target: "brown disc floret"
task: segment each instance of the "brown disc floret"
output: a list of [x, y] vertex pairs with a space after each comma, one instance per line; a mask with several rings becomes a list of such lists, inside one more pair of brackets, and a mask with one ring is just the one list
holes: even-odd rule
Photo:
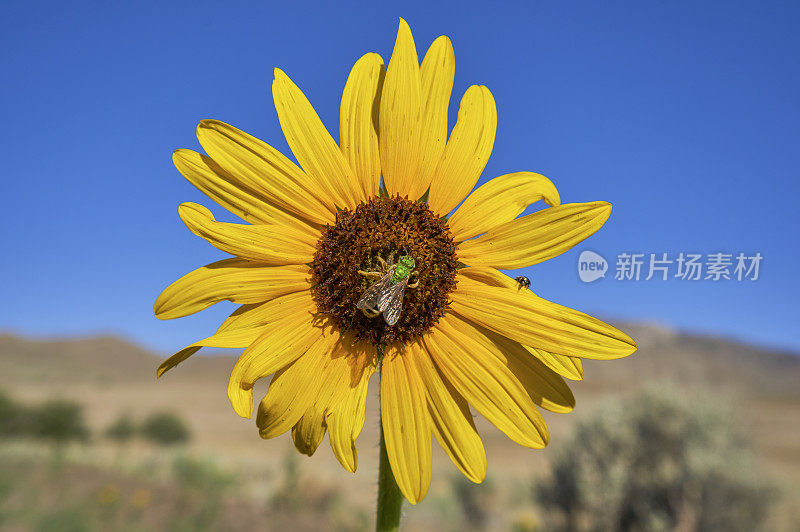
[[[455, 287], [457, 262], [454, 243], [446, 221], [435, 216], [425, 204], [398, 197], [375, 197], [351, 210], [340, 210], [334, 223], [324, 227], [311, 266], [314, 284], [312, 291], [319, 311], [330, 315], [343, 331], [352, 331], [358, 339], [368, 341], [377, 346], [397, 341], [405, 343], [414, 339], [434, 325], [443, 314], [448, 304], [448, 295]], [[358, 271], [381, 271], [380, 258], [387, 261], [392, 256], [396, 259], [402, 255], [411, 255], [415, 261], [419, 284], [414, 288], [406, 288], [399, 320], [394, 326], [389, 326], [382, 317], [369, 318], [356, 307], [358, 300], [375, 280], [366, 277]]]

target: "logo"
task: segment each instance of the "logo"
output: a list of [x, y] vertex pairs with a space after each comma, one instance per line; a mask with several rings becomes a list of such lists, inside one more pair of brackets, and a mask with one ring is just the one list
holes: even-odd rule
[[581, 281], [588, 283], [596, 281], [600, 278], [604, 278], [608, 268], [608, 263], [602, 256], [594, 252], [586, 250], [581, 252], [578, 261], [578, 273]]

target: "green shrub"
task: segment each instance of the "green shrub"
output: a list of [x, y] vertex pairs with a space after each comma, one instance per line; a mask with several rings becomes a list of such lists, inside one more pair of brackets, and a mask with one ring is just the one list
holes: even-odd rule
[[136, 431], [135, 425], [128, 414], [121, 416], [108, 427], [105, 432], [105, 436], [109, 439], [121, 444], [130, 440], [134, 435]]
[[92, 521], [89, 512], [84, 508], [62, 508], [47, 514], [39, 520], [34, 530], [37, 532], [51, 532], [55, 531], [62, 532], [89, 532], [93, 530]]
[[142, 424], [140, 430], [142, 436], [155, 443], [161, 445], [170, 445], [188, 442], [190, 439], [190, 432], [187, 426], [180, 417], [172, 413], [163, 412], [161, 413], [155, 413], [146, 418]]
[[631, 400], [612, 402], [599, 409], [594, 416], [578, 425], [569, 440], [558, 450], [552, 466], [552, 478], [533, 487], [545, 512], [546, 530], [592, 531], [632, 530], [703, 530], [746, 531], [760, 529], [776, 491], [762, 480], [754, 466], [746, 439], [734, 421], [734, 416], [724, 408], [712, 406], [707, 399], [683, 398], [660, 389], [645, 391]]
[[75, 440], [80, 441], [86, 441], [89, 436], [89, 431], [85, 421], [82, 405], [69, 400], [59, 399], [52, 399], [40, 405], [30, 409], [28, 416], [31, 435], [60, 444]]
[[26, 429], [26, 409], [17, 403], [4, 393], [0, 392], [0, 438], [5, 437], [13, 437], [22, 435]]

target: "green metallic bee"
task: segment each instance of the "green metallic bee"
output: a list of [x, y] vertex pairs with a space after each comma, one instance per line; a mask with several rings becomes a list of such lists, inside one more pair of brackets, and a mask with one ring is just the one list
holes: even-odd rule
[[393, 262], [394, 253], [391, 253], [388, 262], [378, 257], [383, 271], [365, 271], [359, 270], [360, 274], [370, 278], [379, 278], [376, 282], [366, 290], [357, 303], [357, 307], [367, 316], [371, 318], [376, 317], [382, 313], [387, 324], [391, 326], [395, 325], [399, 319], [401, 312], [404, 293], [406, 288], [417, 288], [419, 280], [409, 283], [411, 276], [419, 274], [414, 269], [416, 264], [414, 259], [409, 255], [404, 255], [400, 257], [397, 263]]

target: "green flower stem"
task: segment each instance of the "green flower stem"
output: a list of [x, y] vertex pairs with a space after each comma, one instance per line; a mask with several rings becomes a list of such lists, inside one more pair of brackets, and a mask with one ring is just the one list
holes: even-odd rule
[[[378, 500], [376, 526], [376, 532], [395, 532], [399, 530], [403, 498], [395, 479], [388, 458], [385, 442], [381, 417], [382, 413], [379, 408], [380, 443], [379, 473], [378, 486]], [[378, 357], [378, 372], [380, 377], [383, 353], [379, 350]]]

